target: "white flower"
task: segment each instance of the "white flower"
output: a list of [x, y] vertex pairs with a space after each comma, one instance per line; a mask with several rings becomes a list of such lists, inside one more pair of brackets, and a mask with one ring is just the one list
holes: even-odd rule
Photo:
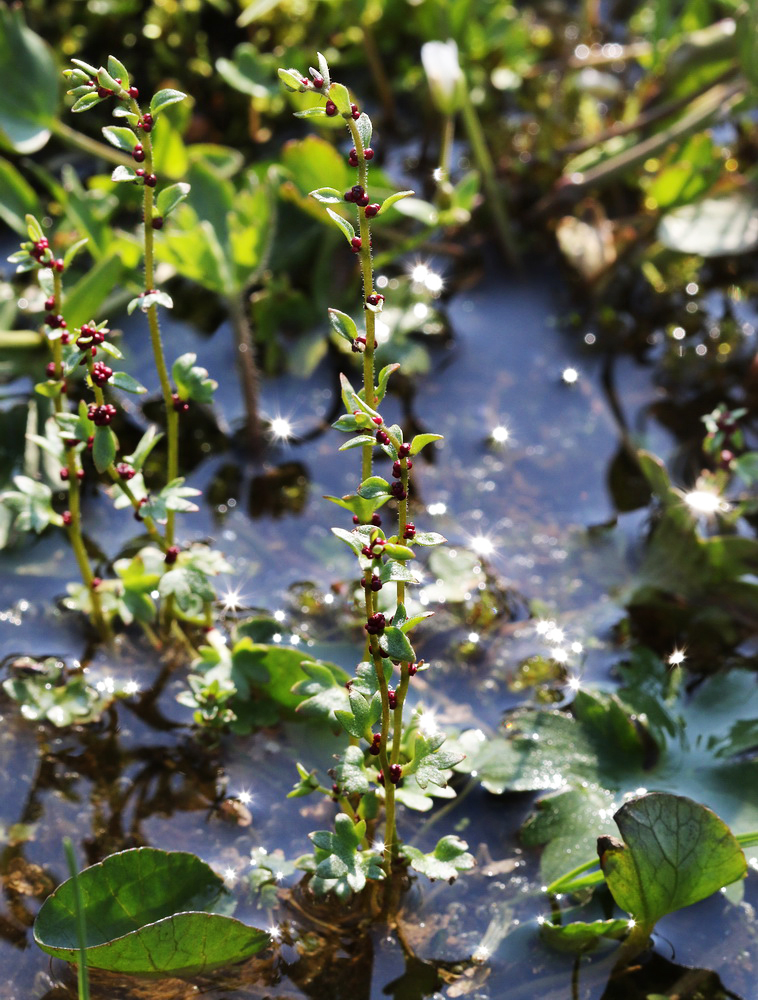
[[434, 41], [425, 43], [421, 49], [421, 58], [433, 99], [439, 110], [446, 115], [452, 115], [459, 109], [462, 101], [465, 78], [459, 62], [457, 44], [453, 39], [446, 42]]

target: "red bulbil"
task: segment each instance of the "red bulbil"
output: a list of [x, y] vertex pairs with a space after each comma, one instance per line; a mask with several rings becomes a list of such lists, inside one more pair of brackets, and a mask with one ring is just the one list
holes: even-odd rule
[[403, 537], [407, 540], [413, 540], [416, 534], [416, 530], [415, 526], [412, 522], [408, 522], [404, 531]]
[[135, 161], [139, 163], [144, 162], [146, 154], [142, 145], [143, 144], [137, 143], [132, 151], [132, 156]]
[[352, 350], [355, 353], [363, 353], [365, 350], [367, 341], [365, 337], [360, 336], [353, 339]]
[[157, 185], [157, 176], [152, 173], [145, 176], [144, 182], [146, 186], [153, 188]]
[[69, 480], [69, 469], [64, 467], [60, 469], [60, 479], [65, 482]]
[[172, 401], [174, 410], [178, 413], [183, 413], [189, 411], [189, 402], [182, 399], [178, 393], [172, 393]]
[[[93, 383], [98, 386], [101, 387], [106, 384], [113, 374], [113, 370], [108, 366], [101, 362], [96, 362], [92, 367], [91, 376]], [[96, 351], [96, 348], [92, 347], [92, 352]]]
[[139, 91], [136, 86], [129, 87], [127, 92], [130, 97], [135, 100], [139, 97]]
[[164, 223], [164, 219], [160, 216], [155, 216], [151, 221], [152, 228], [155, 230], [162, 230]]
[[397, 785], [402, 777], [402, 767], [398, 764], [392, 764], [390, 767], [389, 777], [392, 784]]
[[68, 527], [72, 524], [73, 520], [72, 514], [68, 509], [62, 513], [62, 519], [63, 525]]
[[127, 463], [120, 463], [116, 466], [116, 470], [120, 478], [125, 481], [131, 480], [136, 474], [135, 469]]
[[332, 117], [336, 115], [338, 111], [336, 104], [331, 100], [327, 100], [325, 107], [325, 111], [327, 116]]
[[376, 440], [378, 444], [383, 445], [387, 445], [390, 443], [390, 439], [387, 433], [383, 430], [379, 430], [376, 434]]
[[354, 102], [351, 106], [351, 116], [353, 120], [357, 120], [360, 116], [360, 111], [357, 106]]
[[360, 251], [362, 247], [362, 242], [361, 238], [356, 236], [351, 239], [351, 247], [354, 253], [356, 253]]
[[364, 158], [367, 160], [372, 160], [374, 156], [374, 152], [372, 148], [369, 147], [364, 150]]
[[392, 687], [388, 687], [388, 703], [391, 710], [395, 710], [397, 703], [397, 696], [396, 691]]
[[374, 513], [371, 518], [371, 524], [375, 526], [381, 526], [382, 523], [380, 515], [378, 513]]
[[386, 626], [386, 618], [382, 613], [378, 612], [369, 617], [366, 624], [365, 623], [364, 628], [369, 635], [380, 635], [383, 633]]
[[178, 546], [169, 546], [166, 551], [165, 555], [164, 560], [167, 565], [173, 565], [177, 560], [180, 550]]
[[368, 218], [372, 218], [376, 216], [379, 212], [381, 207], [377, 202], [372, 204], [368, 204], [365, 208], [365, 216]]
[[110, 424], [117, 411], [116, 407], [111, 404], [101, 404], [103, 405], [90, 404], [88, 411], [88, 418], [94, 422], [96, 426], [106, 426]]
[[396, 499], [401, 501], [407, 499], [407, 492], [404, 488], [402, 482], [396, 481], [390, 486], [390, 491], [393, 496]]
[[398, 449], [398, 454], [399, 458], [406, 458], [410, 453], [410, 444], [406, 443], [402, 443]]
[[45, 300], [44, 307], [48, 312], [52, 311], [56, 305], [56, 301], [55, 296], [51, 296]]

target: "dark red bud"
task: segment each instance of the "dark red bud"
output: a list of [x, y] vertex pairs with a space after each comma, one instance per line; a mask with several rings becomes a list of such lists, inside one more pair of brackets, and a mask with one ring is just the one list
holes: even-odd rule
[[325, 111], [327, 116], [331, 117], [335, 116], [338, 112], [337, 107], [332, 100], [327, 100], [325, 107]]

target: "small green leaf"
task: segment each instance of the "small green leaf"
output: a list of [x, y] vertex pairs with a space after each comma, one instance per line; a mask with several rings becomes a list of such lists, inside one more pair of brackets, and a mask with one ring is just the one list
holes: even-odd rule
[[326, 118], [328, 117], [324, 108], [319, 106], [317, 106], [294, 112], [294, 116], [300, 118]]
[[400, 850], [401, 854], [409, 860], [411, 868], [433, 879], [454, 880], [460, 872], [469, 870], [474, 867], [475, 859], [468, 851], [468, 844], [454, 835], [449, 835], [442, 838], [437, 844], [433, 852], [425, 854], [417, 848], [409, 845], [403, 845]]
[[[182, 852], [167, 852], [152, 848], [139, 848], [114, 854], [77, 875], [84, 913], [86, 957], [90, 967], [143, 976], [192, 976], [237, 962], [262, 950], [270, 941], [268, 934], [212, 910], [226, 896], [222, 879], [195, 855]], [[79, 961], [75, 880], [69, 878], [46, 899], [34, 923], [35, 942], [50, 955], [72, 962]]]
[[347, 116], [351, 116], [352, 112], [351, 103], [349, 92], [344, 85], [337, 83], [331, 83], [328, 90], [329, 99], [332, 100], [341, 114]]
[[115, 435], [109, 426], [97, 426], [95, 430], [92, 454], [94, 463], [98, 471], [102, 473], [113, 463], [116, 455], [116, 440]]
[[84, 238], [77, 241], [69, 247], [64, 256], [64, 267], [68, 268], [75, 258], [78, 253], [88, 242], [88, 238]]
[[413, 550], [406, 546], [390, 542], [386, 544], [385, 549], [386, 554], [392, 558], [402, 562], [408, 560], [415, 558], [415, 554]]
[[320, 783], [316, 775], [315, 769], [309, 772], [298, 762], [296, 765], [300, 780], [287, 795], [288, 798], [302, 797], [310, 794], [319, 788]]
[[380, 647], [384, 655], [393, 660], [397, 660], [410, 663], [416, 661], [416, 656], [412, 646], [404, 633], [401, 629], [394, 626], [390, 626], [385, 629], [379, 640]]
[[158, 432], [156, 427], [151, 425], [143, 435], [134, 451], [131, 455], [125, 456], [125, 461], [132, 465], [135, 470], [140, 471], [150, 453], [163, 436], [163, 434]]
[[[356, 555], [359, 555], [364, 544], [363, 540], [359, 535], [341, 528], [336, 527], [332, 527], [331, 530], [334, 535], [342, 540], [354, 551]], [[328, 498], [335, 500], [337, 498]]]
[[382, 368], [379, 374], [376, 389], [377, 399], [380, 403], [385, 396], [389, 379], [391, 375], [401, 367], [399, 363], [393, 363]]
[[436, 441], [444, 439], [442, 435], [429, 433], [415, 435], [411, 442], [411, 449], [410, 453], [413, 457], [420, 452], [425, 446]]
[[330, 308], [328, 311], [329, 318], [332, 328], [344, 339], [351, 344], [358, 334], [358, 329], [356, 324], [350, 316], [336, 309]]
[[346, 898], [352, 893], [360, 892], [365, 886], [368, 878], [381, 880], [384, 876], [380, 858], [371, 852], [360, 852], [359, 847], [365, 835], [366, 827], [365, 820], [355, 824], [344, 812], [335, 817], [335, 832], [321, 831], [309, 834], [315, 847], [316, 865], [311, 885], [315, 892], [322, 893], [332, 891], [340, 898]]
[[210, 378], [206, 369], [195, 365], [197, 357], [194, 353], [188, 353], [179, 357], [172, 366], [172, 375], [177, 387], [179, 395], [182, 399], [190, 399], [199, 403], [212, 403], [213, 395], [218, 385], [216, 381]]
[[444, 772], [449, 770], [464, 759], [464, 754], [456, 751], [447, 751], [439, 749], [445, 741], [445, 734], [437, 733], [427, 736], [419, 732], [416, 736], [413, 759], [404, 768], [404, 774], [409, 775], [415, 774], [416, 780], [421, 788], [426, 788], [429, 783], [444, 787], [448, 784]]
[[109, 54], [108, 59], [108, 71], [111, 77], [115, 80], [120, 79], [122, 88], [128, 89], [130, 85], [130, 80], [128, 72], [123, 64], [115, 57]]
[[369, 778], [364, 766], [364, 757], [363, 752], [358, 746], [349, 746], [339, 758], [335, 770], [336, 781], [342, 793], [347, 795], [358, 794], [362, 795], [369, 791], [370, 785]]
[[344, 234], [350, 244], [355, 237], [355, 231], [352, 225], [346, 220], [332, 210], [327, 207], [326, 212], [338, 227]]
[[155, 117], [172, 104], [185, 100], [186, 94], [173, 89], [164, 89], [157, 92], [153, 97], [150, 103], [150, 114]]
[[156, 207], [159, 214], [164, 218], [168, 217], [181, 202], [186, 199], [190, 191], [190, 185], [187, 183], [177, 183], [168, 186], [159, 192], [156, 201]]
[[358, 496], [369, 500], [382, 497], [390, 497], [389, 485], [387, 481], [381, 477], [377, 476], [372, 476], [363, 481], [358, 490]]
[[414, 195], [413, 191], [408, 190], [394, 193], [383, 201], [377, 214], [382, 214], [393, 205], [400, 200]]
[[413, 542], [419, 545], [429, 547], [444, 544], [447, 540], [444, 536], [436, 532], [419, 532], [413, 537]]
[[123, 151], [131, 153], [138, 142], [137, 137], [133, 131], [129, 128], [118, 126], [106, 126], [101, 130], [104, 137], [111, 145]]
[[372, 124], [368, 115], [362, 112], [356, 122], [356, 127], [361, 139], [364, 150], [370, 147], [372, 135]]
[[88, 110], [101, 102], [102, 98], [99, 97], [96, 91], [84, 95], [76, 100], [76, 101], [70, 110], [75, 113], [80, 113]]
[[97, 79], [100, 86], [110, 89], [115, 93], [120, 93], [121, 87], [117, 81], [102, 65], [97, 72]]
[[118, 165], [113, 171], [111, 175], [111, 180], [114, 182], [123, 182], [134, 181], [136, 178], [136, 174], [133, 169], [125, 165]]
[[340, 446], [339, 451], [344, 451], [353, 449], [358, 447], [373, 446], [376, 444], [375, 438], [371, 435], [362, 434], [350, 439], [344, 444]]
[[318, 68], [321, 75], [324, 81], [324, 87], [327, 91], [331, 84], [329, 67], [327, 60], [321, 52], [317, 52]]
[[288, 69], [278, 68], [278, 75], [285, 87], [289, 90], [302, 93], [305, 89], [302, 76], [296, 69]]
[[122, 390], [135, 394], [143, 394], [147, 392], [146, 388], [139, 382], [130, 375], [124, 372], [114, 372], [110, 380], [110, 384]]
[[748, 866], [739, 844], [725, 823], [712, 811], [688, 798], [664, 793], [651, 793], [625, 803], [613, 817], [625, 843], [602, 837], [597, 843], [601, 867], [610, 890], [618, 905], [632, 915], [638, 924], [651, 929], [660, 918], [680, 908], [693, 904], [745, 876]]
[[540, 927], [540, 935], [546, 943], [557, 951], [574, 954], [581, 954], [592, 950], [603, 939], [621, 940], [629, 934], [630, 927], [628, 919], [616, 918], [618, 919], [598, 920], [590, 922], [576, 921], [563, 925], [558, 925], [546, 920]]

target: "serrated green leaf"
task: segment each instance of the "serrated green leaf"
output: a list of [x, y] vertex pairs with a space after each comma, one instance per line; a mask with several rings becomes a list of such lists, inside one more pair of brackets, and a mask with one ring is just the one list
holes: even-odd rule
[[411, 762], [404, 767], [404, 774], [415, 775], [416, 780], [421, 788], [426, 788], [429, 783], [444, 787], [447, 783], [447, 778], [445, 773], [461, 762], [464, 758], [464, 754], [455, 750], [439, 750], [446, 738], [444, 732], [427, 735], [417, 732], [414, 749], [414, 754]]
[[369, 791], [370, 785], [369, 778], [365, 770], [363, 751], [357, 746], [349, 746], [338, 759], [335, 771], [335, 778], [341, 792], [348, 795], [357, 794], [362, 795]]
[[210, 378], [206, 369], [196, 365], [197, 356], [193, 353], [188, 353], [179, 357], [172, 366], [172, 376], [176, 384], [179, 395], [182, 399], [190, 399], [199, 403], [212, 403], [213, 395], [218, 385], [216, 381]]
[[452, 834], [441, 838], [432, 852], [425, 854], [417, 848], [410, 845], [403, 845], [400, 850], [401, 854], [409, 860], [411, 868], [433, 879], [454, 880], [460, 872], [469, 870], [474, 867], [475, 861], [473, 856], [468, 851], [468, 844]]

